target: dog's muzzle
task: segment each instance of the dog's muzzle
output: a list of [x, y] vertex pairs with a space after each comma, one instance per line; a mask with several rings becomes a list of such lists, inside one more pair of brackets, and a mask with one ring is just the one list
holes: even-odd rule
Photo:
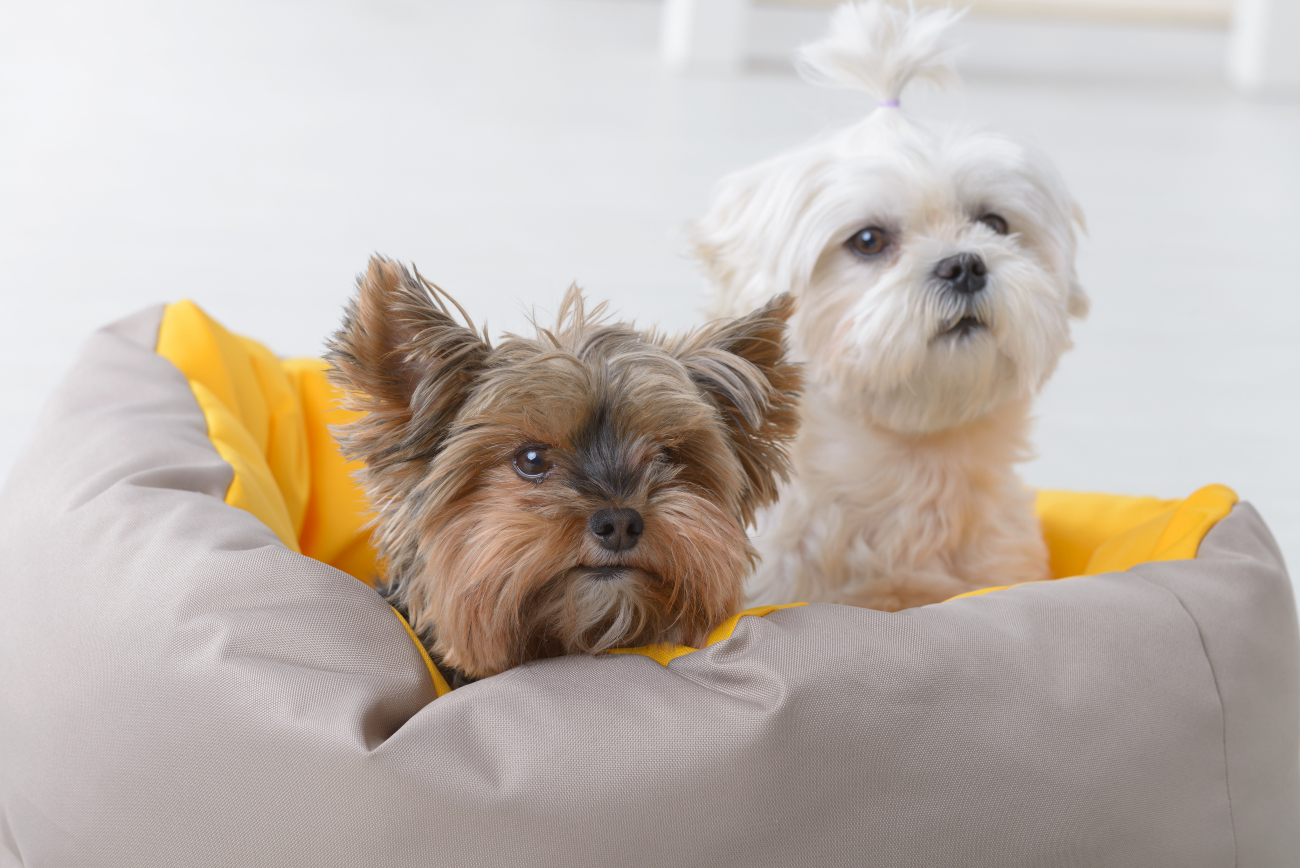
[[939, 262], [933, 274], [945, 283], [947, 289], [963, 295], [972, 295], [983, 290], [987, 283], [987, 267], [982, 258], [976, 254], [964, 253], [949, 257]]
[[978, 254], [962, 253], [944, 259], [937, 264], [933, 272], [942, 290], [963, 301], [958, 303], [964, 310], [940, 329], [936, 337], [964, 337], [987, 328], [987, 323], [982, 315], [981, 294], [988, 284], [988, 269], [984, 261]]
[[593, 514], [589, 522], [589, 530], [603, 548], [613, 552], [626, 551], [636, 546], [644, 530], [644, 522], [637, 510], [622, 508], [620, 509], [602, 509]]

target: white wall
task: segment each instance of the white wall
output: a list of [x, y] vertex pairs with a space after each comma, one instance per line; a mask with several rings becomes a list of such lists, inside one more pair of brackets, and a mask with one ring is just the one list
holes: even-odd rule
[[[184, 4], [153, 0], [52, 0], [8, 6], [0, 37], [0, 291], [0, 474], [16, 459], [42, 402], [90, 330], [149, 303], [190, 296], [231, 327], [288, 354], [316, 353], [372, 250], [415, 262], [494, 328], [526, 329], [526, 308], [550, 309], [574, 279], [636, 320], [678, 328], [697, 322], [701, 282], [685, 254], [684, 223], [702, 213], [716, 178], [858, 116], [864, 105], [850, 94], [809, 88], [790, 73], [787, 52], [800, 33], [818, 33], [822, 14], [759, 7], [751, 31], [763, 49], [741, 75], [681, 77], [665, 72], [658, 55], [659, 4], [600, 0], [415, 0]], [[1088, 215], [1090, 230], [1079, 264], [1095, 307], [1038, 406], [1038, 458], [1025, 472], [1035, 485], [1180, 496], [1209, 481], [1231, 484], [1260, 507], [1294, 564], [1300, 563], [1300, 339], [1294, 252], [1300, 229], [1300, 105], [1243, 99], [1222, 84], [1223, 31], [1080, 27], [986, 19], [967, 22], [969, 76], [960, 99], [919, 98], [916, 108], [937, 118], [958, 114], [1035, 141], [1057, 161]]]

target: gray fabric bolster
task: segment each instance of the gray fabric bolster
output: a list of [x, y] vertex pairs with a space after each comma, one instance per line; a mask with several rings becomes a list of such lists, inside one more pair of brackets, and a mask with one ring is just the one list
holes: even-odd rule
[[663, 666], [635, 655], [541, 660], [435, 700], [423, 664], [400, 624], [373, 591], [341, 572], [288, 551], [253, 517], [222, 502], [231, 471], [216, 455], [184, 377], [151, 350], [160, 308], [96, 334], [54, 396], [0, 497], [0, 866], [456, 865], [747, 866], [1276, 866], [1294, 864], [1300, 849], [1300, 645], [1290, 583], [1264, 523], [1244, 504], [1209, 533], [1196, 560], [1143, 565], [1128, 572], [1028, 586], [891, 615], [822, 604], [742, 620], [732, 639]]

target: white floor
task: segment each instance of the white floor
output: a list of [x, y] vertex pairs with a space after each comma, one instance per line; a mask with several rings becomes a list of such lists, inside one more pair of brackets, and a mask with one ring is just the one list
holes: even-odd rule
[[[728, 79], [674, 78], [655, 59], [658, 4], [633, 0], [412, 0], [197, 4], [83, 0], [7, 5], [0, 43], [0, 359], [8, 374], [0, 403], [0, 475], [17, 459], [43, 399], [70, 363], [78, 343], [95, 327], [155, 302], [190, 296], [232, 328], [262, 339], [282, 354], [315, 354], [371, 251], [413, 261], [496, 328], [523, 328], [525, 306], [549, 309], [573, 279], [638, 320], [682, 327], [695, 321], [701, 283], [683, 252], [683, 222], [702, 213], [715, 178], [851, 118], [864, 108], [853, 95], [815, 90], [790, 74], [788, 48], [818, 33], [824, 13], [760, 7], [752, 36], [755, 58], [744, 75]], [[912, 102], [938, 115], [961, 113], [1036, 141], [1057, 159], [1088, 215], [1091, 232], [1080, 263], [1095, 309], [1040, 404], [1039, 452], [1025, 474], [1034, 485], [1181, 496], [1208, 482], [1227, 482], [1262, 510], [1294, 566], [1300, 561], [1300, 104], [1248, 102], [1221, 84], [1222, 33], [1013, 23], [968, 21], [967, 88], [960, 99], [920, 96]]]

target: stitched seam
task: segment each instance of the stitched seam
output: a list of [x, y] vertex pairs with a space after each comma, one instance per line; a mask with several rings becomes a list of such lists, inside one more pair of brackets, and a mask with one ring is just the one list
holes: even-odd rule
[[[1179, 597], [1168, 588], [1142, 577], [1142, 581], [1159, 589], [1174, 599], [1195, 628], [1208, 666], [1210, 670], [1220, 708], [1225, 784], [1225, 794], [1228, 802], [1229, 824], [1233, 845], [1234, 867], [1239, 865], [1239, 852], [1236, 835], [1230, 771], [1228, 757], [1227, 734], [1227, 713], [1214, 664], [1208, 652], [1200, 625]], [[1130, 569], [1129, 574], [1134, 575]]]

